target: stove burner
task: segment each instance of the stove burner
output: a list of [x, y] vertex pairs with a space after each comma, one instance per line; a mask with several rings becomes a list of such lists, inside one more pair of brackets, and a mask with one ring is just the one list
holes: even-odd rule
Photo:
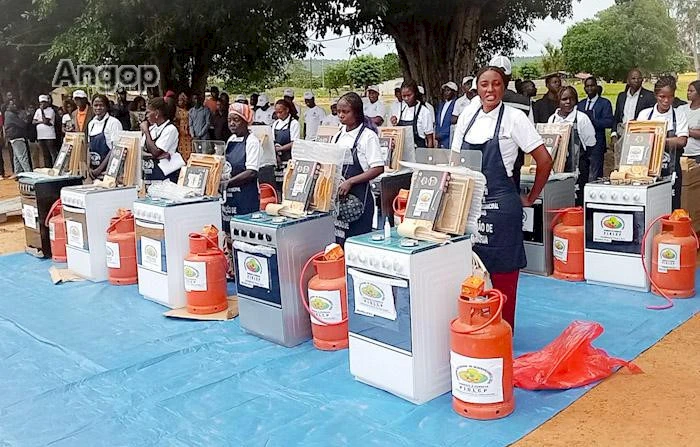
[[417, 241], [413, 239], [403, 239], [400, 241], [400, 245], [403, 247], [415, 247], [418, 245], [418, 241]]

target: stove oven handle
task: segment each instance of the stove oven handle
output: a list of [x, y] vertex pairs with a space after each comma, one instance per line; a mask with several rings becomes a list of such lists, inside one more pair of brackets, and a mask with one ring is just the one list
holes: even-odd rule
[[79, 208], [75, 208], [70, 206], [64, 205], [62, 205], [63, 210], [71, 213], [80, 214], [85, 214], [85, 209]]
[[163, 230], [164, 229], [164, 225], [163, 224], [147, 222], [139, 219], [135, 219], [136, 226], [137, 225], [146, 228], [159, 230]]

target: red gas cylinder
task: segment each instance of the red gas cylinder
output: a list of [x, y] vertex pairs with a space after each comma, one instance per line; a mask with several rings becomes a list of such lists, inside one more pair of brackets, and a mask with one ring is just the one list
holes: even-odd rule
[[560, 213], [555, 217], [553, 224], [561, 218], [561, 222], [556, 225], [553, 230], [553, 245], [552, 243], [554, 269], [553, 276], [556, 278], [571, 281], [584, 281], [584, 214], [582, 206], [560, 210], [556, 210]]
[[659, 295], [676, 298], [687, 298], [695, 295], [695, 281], [696, 259], [698, 244], [697, 238], [692, 227], [692, 221], [685, 210], [676, 210], [670, 215], [664, 216], [661, 220], [661, 233], [655, 236], [653, 240], [651, 280], [653, 292]]
[[409, 196], [409, 190], [401, 189], [398, 194], [394, 199], [392, 206], [395, 215], [399, 217], [401, 223], [403, 222], [405, 215], [406, 210]]
[[274, 187], [270, 185], [262, 182], [259, 186], [260, 190], [260, 210], [263, 211], [265, 210], [267, 205], [273, 203], [271, 204], [277, 203], [278, 198], [277, 193]]
[[188, 312], [194, 314], [209, 314], [219, 312], [228, 309], [226, 273], [226, 258], [222, 250], [218, 247], [218, 243], [204, 234], [190, 233], [189, 238], [190, 253], [185, 257], [183, 270]]
[[313, 341], [315, 347], [322, 350], [340, 350], [348, 347], [347, 287], [346, 282], [344, 257], [330, 260], [325, 260], [322, 253], [312, 258], [317, 274], [308, 281], [308, 310], [311, 316]]
[[59, 198], [52, 206], [49, 211], [46, 218], [45, 224], [49, 229], [49, 233], [52, 258], [53, 261], [63, 263], [67, 262], [66, 250], [66, 237], [65, 220], [62, 214], [62, 206], [61, 201]]
[[108, 270], [108, 280], [110, 284], [117, 285], [126, 285], [138, 283], [137, 268], [136, 243], [135, 236], [134, 217], [131, 211], [124, 209], [118, 209], [115, 217], [111, 218], [110, 224], [107, 229], [106, 250], [106, 259]]
[[478, 278], [471, 278], [464, 282], [458, 304], [459, 316], [451, 322], [451, 369], [453, 408], [460, 415], [468, 418], [481, 420], [503, 418], [514, 411], [513, 380], [513, 357], [512, 330], [509, 324], [502, 319], [502, 308], [506, 298], [500, 291], [493, 289], [477, 295], [470, 292], [467, 283], [472, 280], [484, 282]]

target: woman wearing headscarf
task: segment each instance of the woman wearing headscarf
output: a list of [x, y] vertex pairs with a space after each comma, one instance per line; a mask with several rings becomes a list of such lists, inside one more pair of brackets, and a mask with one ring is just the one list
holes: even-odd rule
[[222, 180], [221, 188], [226, 194], [226, 200], [222, 208], [223, 228], [228, 235], [230, 228], [230, 221], [233, 216], [250, 213], [259, 210], [260, 203], [257, 176], [261, 161], [262, 151], [260, 141], [249, 129], [249, 125], [253, 122], [254, 116], [253, 112], [249, 105], [241, 103], [233, 103], [229, 106], [228, 115], [228, 124], [232, 133], [227, 142], [225, 156], [226, 161], [224, 172], [230, 172], [228, 179]]
[[[502, 316], [514, 328], [517, 287], [519, 272], [526, 264], [522, 227], [523, 206], [531, 206], [539, 196], [549, 176], [552, 166], [552, 160], [535, 128], [526, 115], [519, 110], [504, 104], [503, 99], [507, 86], [507, 77], [501, 68], [488, 66], [480, 70], [477, 76], [477, 89], [481, 102], [467, 108], [460, 116], [457, 123], [451, 149], [458, 152], [462, 150], [480, 151], [482, 158], [482, 171], [487, 181], [487, 189], [479, 222], [480, 230], [473, 248], [482, 260], [491, 276], [493, 287], [503, 292], [507, 297]], [[513, 171], [519, 148], [532, 155], [537, 165], [537, 169], [534, 184], [528, 196], [522, 198], [513, 179]]]
[[109, 155], [118, 137], [118, 133], [123, 130], [121, 122], [116, 118], [110, 115], [110, 105], [109, 100], [104, 94], [99, 94], [94, 97], [92, 105], [94, 116], [87, 126], [89, 152], [88, 156], [89, 160], [89, 167], [88, 174], [90, 179], [97, 179], [101, 177], [107, 165], [109, 159]]
[[378, 138], [374, 124], [364, 115], [362, 98], [353, 91], [342, 96], [337, 104], [338, 115], [342, 126], [339, 132], [334, 138], [334, 142], [346, 150], [342, 172], [344, 180], [339, 187], [338, 194], [339, 200], [355, 200], [362, 204], [363, 213], [356, 220], [348, 221], [343, 219], [342, 213], [336, 221], [336, 241], [342, 245], [348, 237], [364, 234], [371, 231], [374, 209], [374, 201], [369, 182], [384, 172], [384, 161]]

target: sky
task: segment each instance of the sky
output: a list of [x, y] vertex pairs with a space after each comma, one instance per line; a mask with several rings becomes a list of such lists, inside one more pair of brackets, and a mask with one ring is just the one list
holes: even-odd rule
[[[516, 49], [514, 53], [518, 56], [540, 55], [545, 43], [549, 40], [557, 44], [565, 34], [568, 27], [582, 20], [593, 17], [596, 13], [613, 5], [615, 0], [583, 0], [579, 2], [574, 0], [573, 9], [573, 17], [569, 18], [563, 23], [550, 19], [536, 21], [534, 29], [522, 37], [528, 47], [524, 49]], [[351, 42], [349, 38], [335, 35], [327, 35], [324, 39], [335, 39], [324, 42], [324, 59], [349, 59], [348, 49]], [[393, 42], [389, 41], [380, 44], [367, 46], [360, 54], [371, 54], [381, 57], [388, 53], [396, 52]]]

